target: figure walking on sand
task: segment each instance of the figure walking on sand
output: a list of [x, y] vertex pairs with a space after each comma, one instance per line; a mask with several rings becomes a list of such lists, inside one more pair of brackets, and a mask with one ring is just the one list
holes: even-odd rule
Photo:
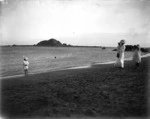
[[117, 53], [117, 57], [118, 57], [117, 61], [115, 65], [120, 67], [123, 68], [124, 68], [124, 58], [125, 44], [125, 40], [121, 40], [119, 44], [118, 42]]
[[140, 45], [139, 44], [134, 47], [133, 61], [135, 63], [136, 67], [136, 69], [138, 69], [141, 62], [141, 56]]
[[29, 62], [27, 57], [24, 57], [23, 64], [24, 72], [25, 76], [28, 76], [28, 72]]

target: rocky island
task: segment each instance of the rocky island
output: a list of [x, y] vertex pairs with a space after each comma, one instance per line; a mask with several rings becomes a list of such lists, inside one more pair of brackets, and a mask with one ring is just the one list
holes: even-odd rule
[[59, 41], [53, 38], [52, 38], [48, 40], [40, 41], [39, 44], [38, 42], [36, 46], [46, 46], [59, 47], [67, 47], [72, 45], [67, 45], [66, 43], [62, 43]]

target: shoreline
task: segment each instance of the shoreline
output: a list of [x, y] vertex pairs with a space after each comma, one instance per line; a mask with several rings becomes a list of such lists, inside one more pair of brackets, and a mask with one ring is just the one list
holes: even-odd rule
[[[67, 67], [57, 69], [53, 69], [41, 72], [28, 73], [30, 74], [28, 75], [32, 75], [41, 73], [45, 73], [57, 71], [60, 71], [74, 69], [83, 69], [92, 67], [94, 65], [108, 64], [112, 64], [116, 62], [117, 61], [109, 61], [107, 62], [99, 63], [99, 62], [87, 65], [81, 66]], [[10, 76], [0, 77], [0, 79], [8, 79], [13, 78], [24, 77], [24, 74], [19, 74], [21, 75], [16, 75]], [[148, 57], [150, 56], [150, 53], [144, 55], [142, 55], [141, 58]], [[125, 61], [129, 61], [132, 60], [132, 57], [128, 57], [130, 58], [125, 58]]]

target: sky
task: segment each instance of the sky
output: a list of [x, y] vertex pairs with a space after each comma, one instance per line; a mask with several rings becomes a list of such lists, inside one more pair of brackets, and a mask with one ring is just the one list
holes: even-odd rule
[[55, 38], [61, 42], [73, 45], [102, 46], [116, 46], [121, 39], [126, 39], [126, 44], [131, 45], [139, 44], [143, 47], [150, 47], [150, 11], [150, 0], [0, 0], [0, 45], [11, 45], [15, 44], [20, 45], [32, 45], [37, 43], [43, 40], [47, 40], [51, 38]]

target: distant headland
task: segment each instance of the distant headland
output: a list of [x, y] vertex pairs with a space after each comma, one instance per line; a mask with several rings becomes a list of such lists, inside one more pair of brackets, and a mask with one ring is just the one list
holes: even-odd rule
[[33, 46], [40, 46], [53, 47], [89, 47], [100, 48], [104, 49], [107, 47], [97, 46], [84, 46], [72, 45], [64, 43], [62, 43], [59, 41], [53, 38], [52, 38], [48, 40], [45, 40], [41, 41], [35, 45]]
[[[6, 45], [4, 46], [10, 47], [14, 47], [19, 46], [23, 47], [24, 46], [24, 47], [33, 46], [39, 46], [42, 47], [40, 46], [45, 47], [88, 47], [92, 48], [90, 47], [95, 48], [100, 48], [104, 50], [108, 48], [115, 48], [111, 51], [115, 51], [118, 50], [114, 47], [110, 47], [100, 46], [84, 46], [72, 45], [64, 43], [62, 43], [54, 38], [50, 38], [49, 40], [43, 40], [37, 43], [38, 44], [31, 45], [15, 45], [17, 44], [10, 45]], [[134, 51], [134, 45], [126, 45], [126, 47], [125, 51]], [[141, 51], [146, 53], [150, 53], [150, 47], [146, 47], [148, 48], [141, 48]]]
[[52, 38], [48, 40], [40, 41], [39, 44], [38, 42], [36, 46], [46, 46], [59, 47], [70, 47], [71, 45], [70, 44], [62, 43], [59, 41], [53, 38]]
[[[52, 38], [48, 40], [40, 41], [39, 44], [38, 42], [36, 46], [44, 46], [59, 47], [99, 47], [103, 49], [106, 49], [106, 47], [98, 46], [74, 46], [69, 44], [68, 46], [66, 43], [62, 43], [59, 41], [53, 38]], [[133, 51], [134, 50], [134, 46], [130, 45], [126, 45], [126, 47], [125, 51]], [[141, 48], [141, 51], [144, 52], [150, 52], [150, 48]], [[115, 51], [116, 51], [116, 49], [112, 50]]]

